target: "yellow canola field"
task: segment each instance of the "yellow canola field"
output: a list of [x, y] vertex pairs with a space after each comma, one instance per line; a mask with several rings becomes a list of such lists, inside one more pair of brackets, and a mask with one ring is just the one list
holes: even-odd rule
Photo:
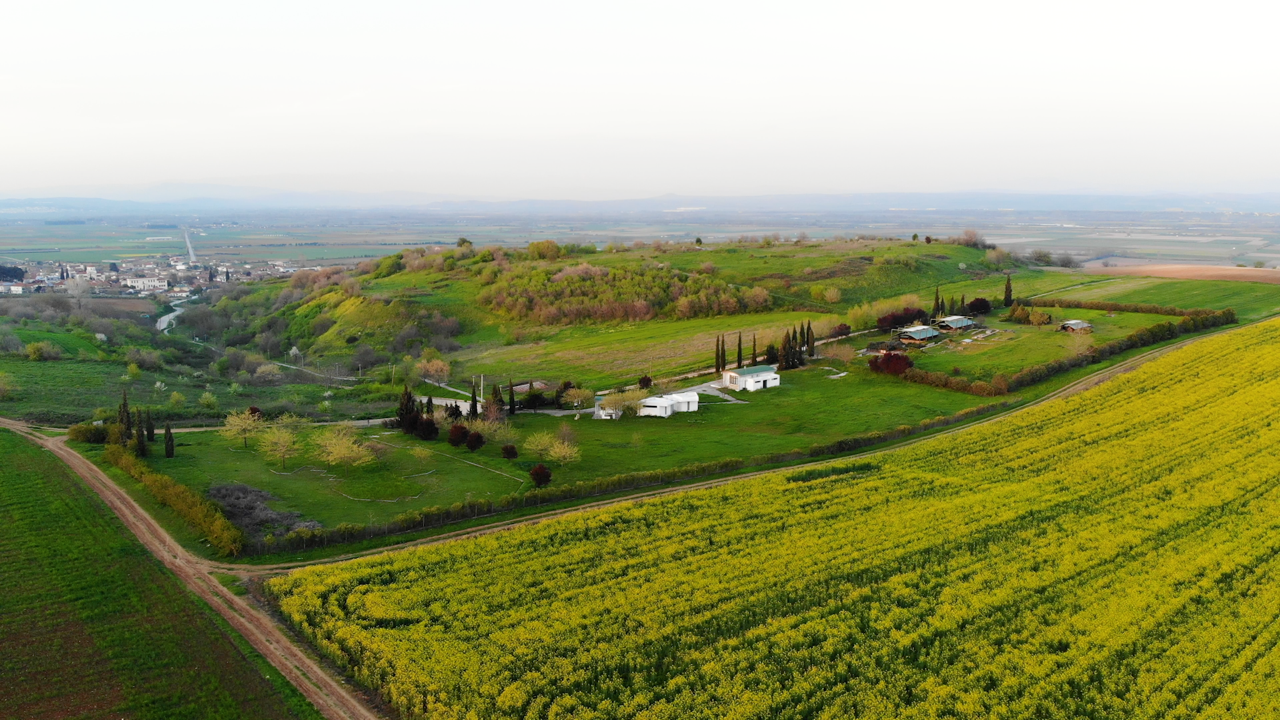
[[1236, 718], [1280, 715], [1280, 321], [1205, 338], [1086, 393], [1042, 405], [986, 425], [879, 455], [842, 475], [791, 483], [784, 473], [578, 515], [488, 536], [294, 572], [268, 582], [286, 617], [321, 650], [408, 717], [475, 718]]

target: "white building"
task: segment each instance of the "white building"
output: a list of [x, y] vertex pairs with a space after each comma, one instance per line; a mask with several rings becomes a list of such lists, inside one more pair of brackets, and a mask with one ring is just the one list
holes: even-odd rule
[[774, 367], [767, 365], [761, 365], [744, 368], [723, 371], [722, 384], [727, 389], [740, 391], [744, 390], [753, 392], [759, 390], [779, 386], [781, 378], [776, 372]]
[[956, 315], [942, 318], [938, 322], [939, 326], [948, 330], [961, 330], [973, 327], [976, 323], [971, 319], [964, 316]]
[[902, 330], [897, 334], [900, 340], [910, 343], [914, 342], [921, 343], [926, 342], [933, 338], [938, 337], [941, 333], [934, 328], [922, 325], [916, 325]]
[[1092, 331], [1093, 326], [1088, 322], [1080, 320], [1069, 320], [1062, 322], [1059, 329], [1063, 331], [1083, 333]]
[[698, 408], [698, 396], [696, 392], [685, 392], [651, 397], [643, 399], [637, 416], [646, 417], [669, 417], [676, 412], [696, 412]]
[[164, 278], [154, 277], [145, 277], [143, 278], [126, 278], [124, 281], [126, 285], [137, 290], [148, 291], [161, 290], [167, 288], [167, 282]]

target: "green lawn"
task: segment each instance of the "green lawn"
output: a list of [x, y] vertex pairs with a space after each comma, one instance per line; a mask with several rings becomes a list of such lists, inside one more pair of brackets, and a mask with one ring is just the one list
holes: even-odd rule
[[[515, 423], [522, 431], [555, 430], [562, 424], [569, 424], [583, 451], [583, 461], [554, 470], [555, 482], [569, 482], [641, 470], [666, 468], [730, 457], [747, 458], [759, 455], [799, 450], [866, 432], [893, 428], [988, 403], [990, 399], [905, 382], [872, 373], [861, 360], [848, 364], [820, 359], [806, 369], [784, 372], [780, 388], [735, 395], [747, 403], [707, 403], [696, 413], [680, 413], [668, 418], [625, 418], [616, 421], [593, 420], [588, 412], [580, 420], [532, 414], [517, 415]], [[830, 377], [847, 371], [843, 377]]]
[[300, 694], [200, 601], [184, 590], [173, 576], [139, 544], [90, 490], [53, 456], [5, 430], [0, 435], [0, 547], [0, 709], [0, 718], [42, 718], [320, 718]]
[[[144, 371], [137, 380], [125, 380], [126, 364], [113, 361], [65, 360], [37, 362], [15, 355], [0, 355], [0, 372], [9, 375], [17, 387], [8, 399], [0, 400], [0, 415], [38, 423], [64, 426], [92, 418], [95, 408], [105, 408], [113, 412], [120, 402], [122, 390], [128, 390], [131, 407], [154, 407], [154, 417], [159, 421], [169, 417], [176, 422], [219, 421], [229, 410], [257, 406], [271, 413], [286, 411], [313, 414], [323, 418], [382, 417], [394, 406], [388, 390], [371, 399], [362, 389], [347, 390], [311, 384], [244, 385], [233, 395], [230, 380], [180, 375], [171, 371]], [[196, 402], [207, 390], [217, 398], [217, 408], [208, 411]], [[172, 392], [183, 394], [185, 401], [180, 407], [169, 406]], [[324, 413], [320, 404], [330, 401], [330, 410]], [[163, 383], [163, 389], [155, 387], [157, 382]], [[326, 399], [325, 392], [334, 392]]]
[[91, 341], [79, 335], [67, 332], [44, 330], [36, 330], [17, 327], [13, 332], [25, 345], [37, 342], [48, 342], [60, 348], [66, 356], [76, 357], [82, 352], [95, 356], [101, 349]]
[[[269, 504], [275, 509], [302, 513], [303, 519], [316, 520], [330, 528], [340, 523], [379, 524], [406, 510], [432, 506], [446, 506], [472, 498], [495, 498], [518, 491], [528, 471], [500, 457], [500, 447], [490, 444], [473, 453], [442, 441], [424, 442], [395, 431], [389, 431], [376, 427], [362, 430], [364, 438], [381, 444], [386, 454], [375, 464], [353, 468], [328, 468], [309, 454], [290, 460], [286, 469], [262, 457], [251, 443], [248, 449], [211, 431], [178, 434], [175, 458], [167, 459], [158, 453], [147, 459], [152, 467], [203, 493], [212, 485], [242, 483], [271, 493], [280, 499]], [[411, 447], [432, 449], [432, 457], [422, 460], [410, 454]], [[303, 442], [307, 445], [320, 428], [303, 433]]]
[[1082, 300], [1102, 300], [1127, 303], [1147, 303], [1185, 308], [1234, 309], [1241, 321], [1252, 321], [1280, 312], [1280, 285], [1237, 281], [1181, 280], [1138, 277], [1120, 277], [1085, 287], [1068, 290], [1053, 295]]
[[657, 320], [635, 323], [569, 326], [546, 329], [547, 338], [533, 343], [469, 349], [455, 355], [455, 374], [488, 376], [519, 381], [530, 377], [550, 382], [568, 379], [591, 388], [602, 389], [633, 383], [644, 373], [657, 378], [713, 367], [716, 336], [724, 335], [730, 342], [730, 353], [736, 353], [737, 332], [744, 335], [744, 354], [750, 355], [752, 333], [759, 337], [759, 352], [763, 354], [767, 338], [805, 322], [834, 324], [843, 320], [843, 316], [808, 312], [778, 312], [682, 320]]
[[[1168, 316], [1133, 313], [1116, 313], [1111, 317], [1104, 311], [1044, 308], [1054, 316], [1054, 323], [1040, 328], [1002, 321], [994, 314], [985, 320], [987, 328], [1000, 330], [997, 334], [965, 343], [963, 339], [971, 339], [982, 331], [956, 334], [942, 345], [924, 350], [914, 350], [909, 353], [918, 368], [931, 371], [951, 372], [958, 367], [961, 374], [971, 380], [990, 380], [996, 373], [1010, 376], [1027, 367], [1076, 355], [1090, 345], [1099, 345], [1124, 337], [1137, 330], [1170, 320]], [[1058, 323], [1069, 318], [1089, 321], [1094, 327], [1093, 334], [1081, 335], [1057, 331]]]

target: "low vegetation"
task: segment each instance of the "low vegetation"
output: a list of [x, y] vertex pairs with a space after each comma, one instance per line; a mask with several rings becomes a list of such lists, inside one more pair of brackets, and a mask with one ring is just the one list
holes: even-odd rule
[[1271, 716], [1279, 710], [1275, 667], [1276, 545], [1280, 463], [1269, 450], [1280, 440], [1280, 322], [1204, 339], [1095, 389], [984, 426], [894, 451], [867, 465], [837, 465], [829, 477], [791, 478], [785, 473], [567, 517], [492, 535], [294, 572], [268, 583], [287, 619], [320, 650], [408, 717], [582, 715], [601, 717], [890, 717]]
[[123, 717], [159, 720], [171, 718], [301, 718], [309, 720], [321, 717], [284, 678], [150, 556], [91, 490], [53, 456], [10, 432], [0, 432], [0, 518], [0, 585], [0, 716], [11, 718]]

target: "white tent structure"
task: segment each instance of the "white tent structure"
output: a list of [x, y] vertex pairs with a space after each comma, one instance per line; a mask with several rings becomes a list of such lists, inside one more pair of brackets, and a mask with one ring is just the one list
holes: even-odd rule
[[696, 392], [686, 392], [645, 398], [641, 403], [638, 416], [645, 417], [669, 417], [678, 412], [696, 412], [698, 408], [698, 396]]

